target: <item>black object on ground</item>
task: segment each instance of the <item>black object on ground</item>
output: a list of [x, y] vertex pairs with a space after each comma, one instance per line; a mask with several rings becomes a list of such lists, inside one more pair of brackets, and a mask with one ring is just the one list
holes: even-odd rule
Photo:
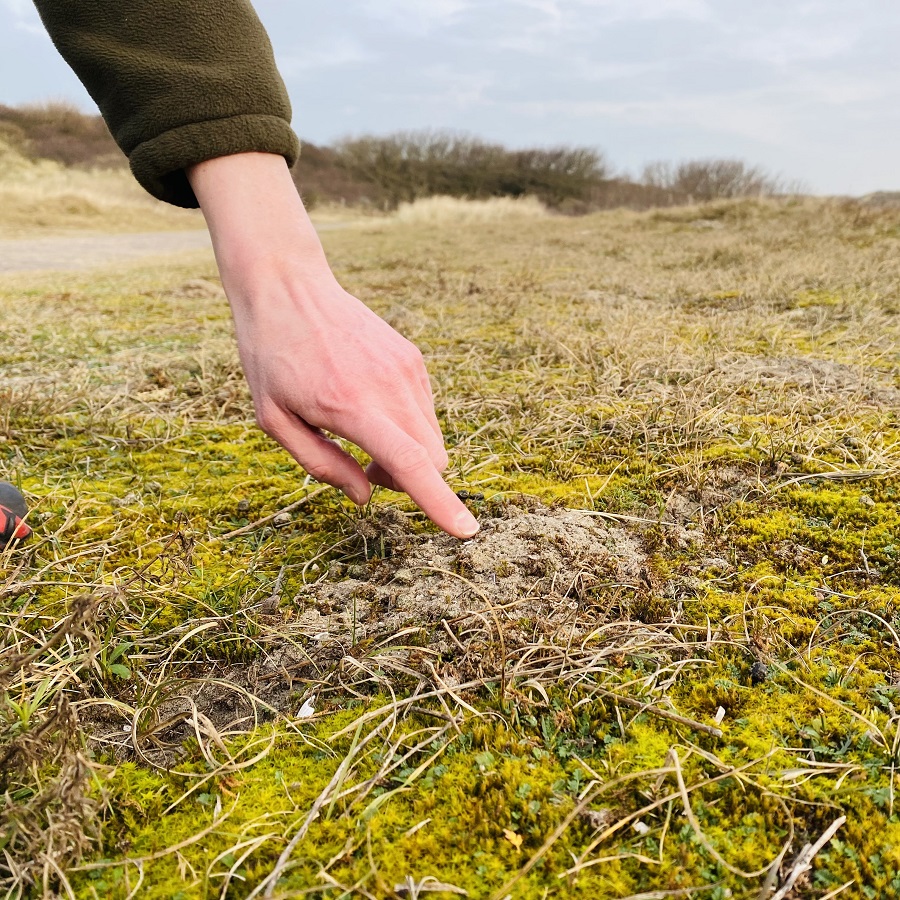
[[753, 685], [758, 685], [763, 683], [767, 680], [768, 672], [767, 666], [759, 660], [756, 660], [752, 665], [750, 671], [750, 677]]

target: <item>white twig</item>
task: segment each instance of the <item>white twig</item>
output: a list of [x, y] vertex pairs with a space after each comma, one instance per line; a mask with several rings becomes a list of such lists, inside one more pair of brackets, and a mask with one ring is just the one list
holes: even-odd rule
[[772, 896], [769, 900], [783, 900], [794, 886], [798, 879], [812, 868], [811, 864], [814, 857], [831, 839], [837, 831], [847, 820], [847, 816], [841, 816], [832, 823], [814, 844], [807, 844], [802, 848], [781, 888]]

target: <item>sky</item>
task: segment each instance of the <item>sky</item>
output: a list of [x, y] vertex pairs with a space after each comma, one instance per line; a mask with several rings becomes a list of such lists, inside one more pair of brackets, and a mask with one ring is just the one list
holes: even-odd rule
[[[817, 193], [858, 195], [877, 190], [900, 190], [900, 54], [896, 50], [900, 24], [900, 5], [889, 0], [490, 0], [343, 0], [335, 4], [306, 0], [257, 0], [255, 5], [272, 38], [276, 57], [294, 105], [294, 127], [303, 140], [324, 144], [348, 136], [430, 128], [458, 130], [513, 147], [575, 145], [601, 149], [616, 172], [637, 175], [648, 162], [703, 158], [739, 158]], [[0, 0], [0, 102], [10, 104], [64, 98], [92, 111], [93, 103], [51, 45], [29, 0]]]

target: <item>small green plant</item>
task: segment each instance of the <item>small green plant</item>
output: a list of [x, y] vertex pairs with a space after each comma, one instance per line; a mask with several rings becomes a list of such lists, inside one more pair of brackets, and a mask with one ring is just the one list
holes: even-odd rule
[[96, 657], [96, 665], [101, 677], [106, 678], [113, 676], [122, 679], [129, 679], [132, 675], [127, 654], [135, 646], [133, 642], [128, 641], [119, 643], [112, 647], [102, 646]]
[[43, 678], [36, 685], [23, 686], [19, 699], [15, 699], [8, 693], [4, 693], [2, 700], [10, 732], [13, 736], [27, 732], [34, 724], [37, 716], [55, 696], [59, 689], [60, 675], [54, 675]]

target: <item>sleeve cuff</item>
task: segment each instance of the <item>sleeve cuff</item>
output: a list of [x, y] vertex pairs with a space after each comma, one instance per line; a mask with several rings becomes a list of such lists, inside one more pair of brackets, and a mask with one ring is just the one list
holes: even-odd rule
[[197, 208], [199, 204], [188, 181], [185, 168], [213, 158], [249, 152], [265, 152], [284, 156], [289, 166], [293, 166], [299, 156], [300, 146], [299, 141], [287, 122], [280, 117], [263, 115], [247, 115], [190, 124], [175, 128], [137, 146], [130, 154], [131, 170], [138, 181], [149, 193], [161, 200], [184, 208]]

